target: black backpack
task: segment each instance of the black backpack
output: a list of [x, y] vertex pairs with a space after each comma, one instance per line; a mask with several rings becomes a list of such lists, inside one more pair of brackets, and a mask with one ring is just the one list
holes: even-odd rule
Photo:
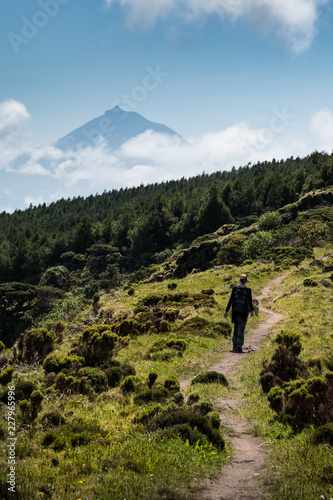
[[247, 289], [239, 286], [236, 287], [235, 295], [232, 306], [232, 311], [235, 313], [248, 313], [249, 307], [249, 301]]

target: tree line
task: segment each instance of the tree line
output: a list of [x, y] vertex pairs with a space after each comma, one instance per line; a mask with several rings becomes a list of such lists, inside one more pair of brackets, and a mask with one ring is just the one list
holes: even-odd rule
[[132, 271], [139, 267], [164, 258], [168, 251], [186, 245], [199, 236], [214, 231], [223, 225], [254, 217], [296, 201], [308, 191], [333, 185], [333, 154], [315, 152], [305, 157], [251, 164], [226, 172], [204, 173], [195, 177], [106, 192], [99, 195], [60, 200], [48, 205], [31, 206], [25, 210], [17, 210], [11, 214], [4, 212], [0, 214], [0, 282], [21, 281], [37, 285], [44, 270], [53, 266], [64, 265], [78, 267], [86, 258], [98, 263], [98, 259], [108, 260], [109, 266], [118, 265], [125, 271]]

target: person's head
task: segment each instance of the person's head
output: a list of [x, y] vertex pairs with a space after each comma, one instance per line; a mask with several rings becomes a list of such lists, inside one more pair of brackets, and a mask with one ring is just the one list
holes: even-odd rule
[[248, 279], [246, 274], [241, 274], [240, 279], [240, 283], [244, 285], [247, 283]]

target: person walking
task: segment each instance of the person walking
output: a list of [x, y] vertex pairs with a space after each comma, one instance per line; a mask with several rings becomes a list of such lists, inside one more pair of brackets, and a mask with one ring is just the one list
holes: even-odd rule
[[251, 288], [246, 286], [248, 279], [246, 274], [242, 274], [240, 277], [240, 284], [233, 287], [231, 295], [224, 314], [224, 318], [227, 318], [230, 308], [232, 308], [232, 323], [234, 323], [234, 329], [232, 341], [233, 341], [233, 352], [243, 353], [242, 348], [244, 341], [244, 333], [249, 313], [252, 318], [254, 311]]

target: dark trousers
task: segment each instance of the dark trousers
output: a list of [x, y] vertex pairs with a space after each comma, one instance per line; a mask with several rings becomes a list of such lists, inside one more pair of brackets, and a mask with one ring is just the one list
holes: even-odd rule
[[244, 334], [246, 323], [246, 319], [240, 316], [236, 316], [238, 317], [235, 317], [233, 339], [232, 337], [233, 345], [234, 347], [239, 346], [237, 345], [242, 346], [244, 343]]

